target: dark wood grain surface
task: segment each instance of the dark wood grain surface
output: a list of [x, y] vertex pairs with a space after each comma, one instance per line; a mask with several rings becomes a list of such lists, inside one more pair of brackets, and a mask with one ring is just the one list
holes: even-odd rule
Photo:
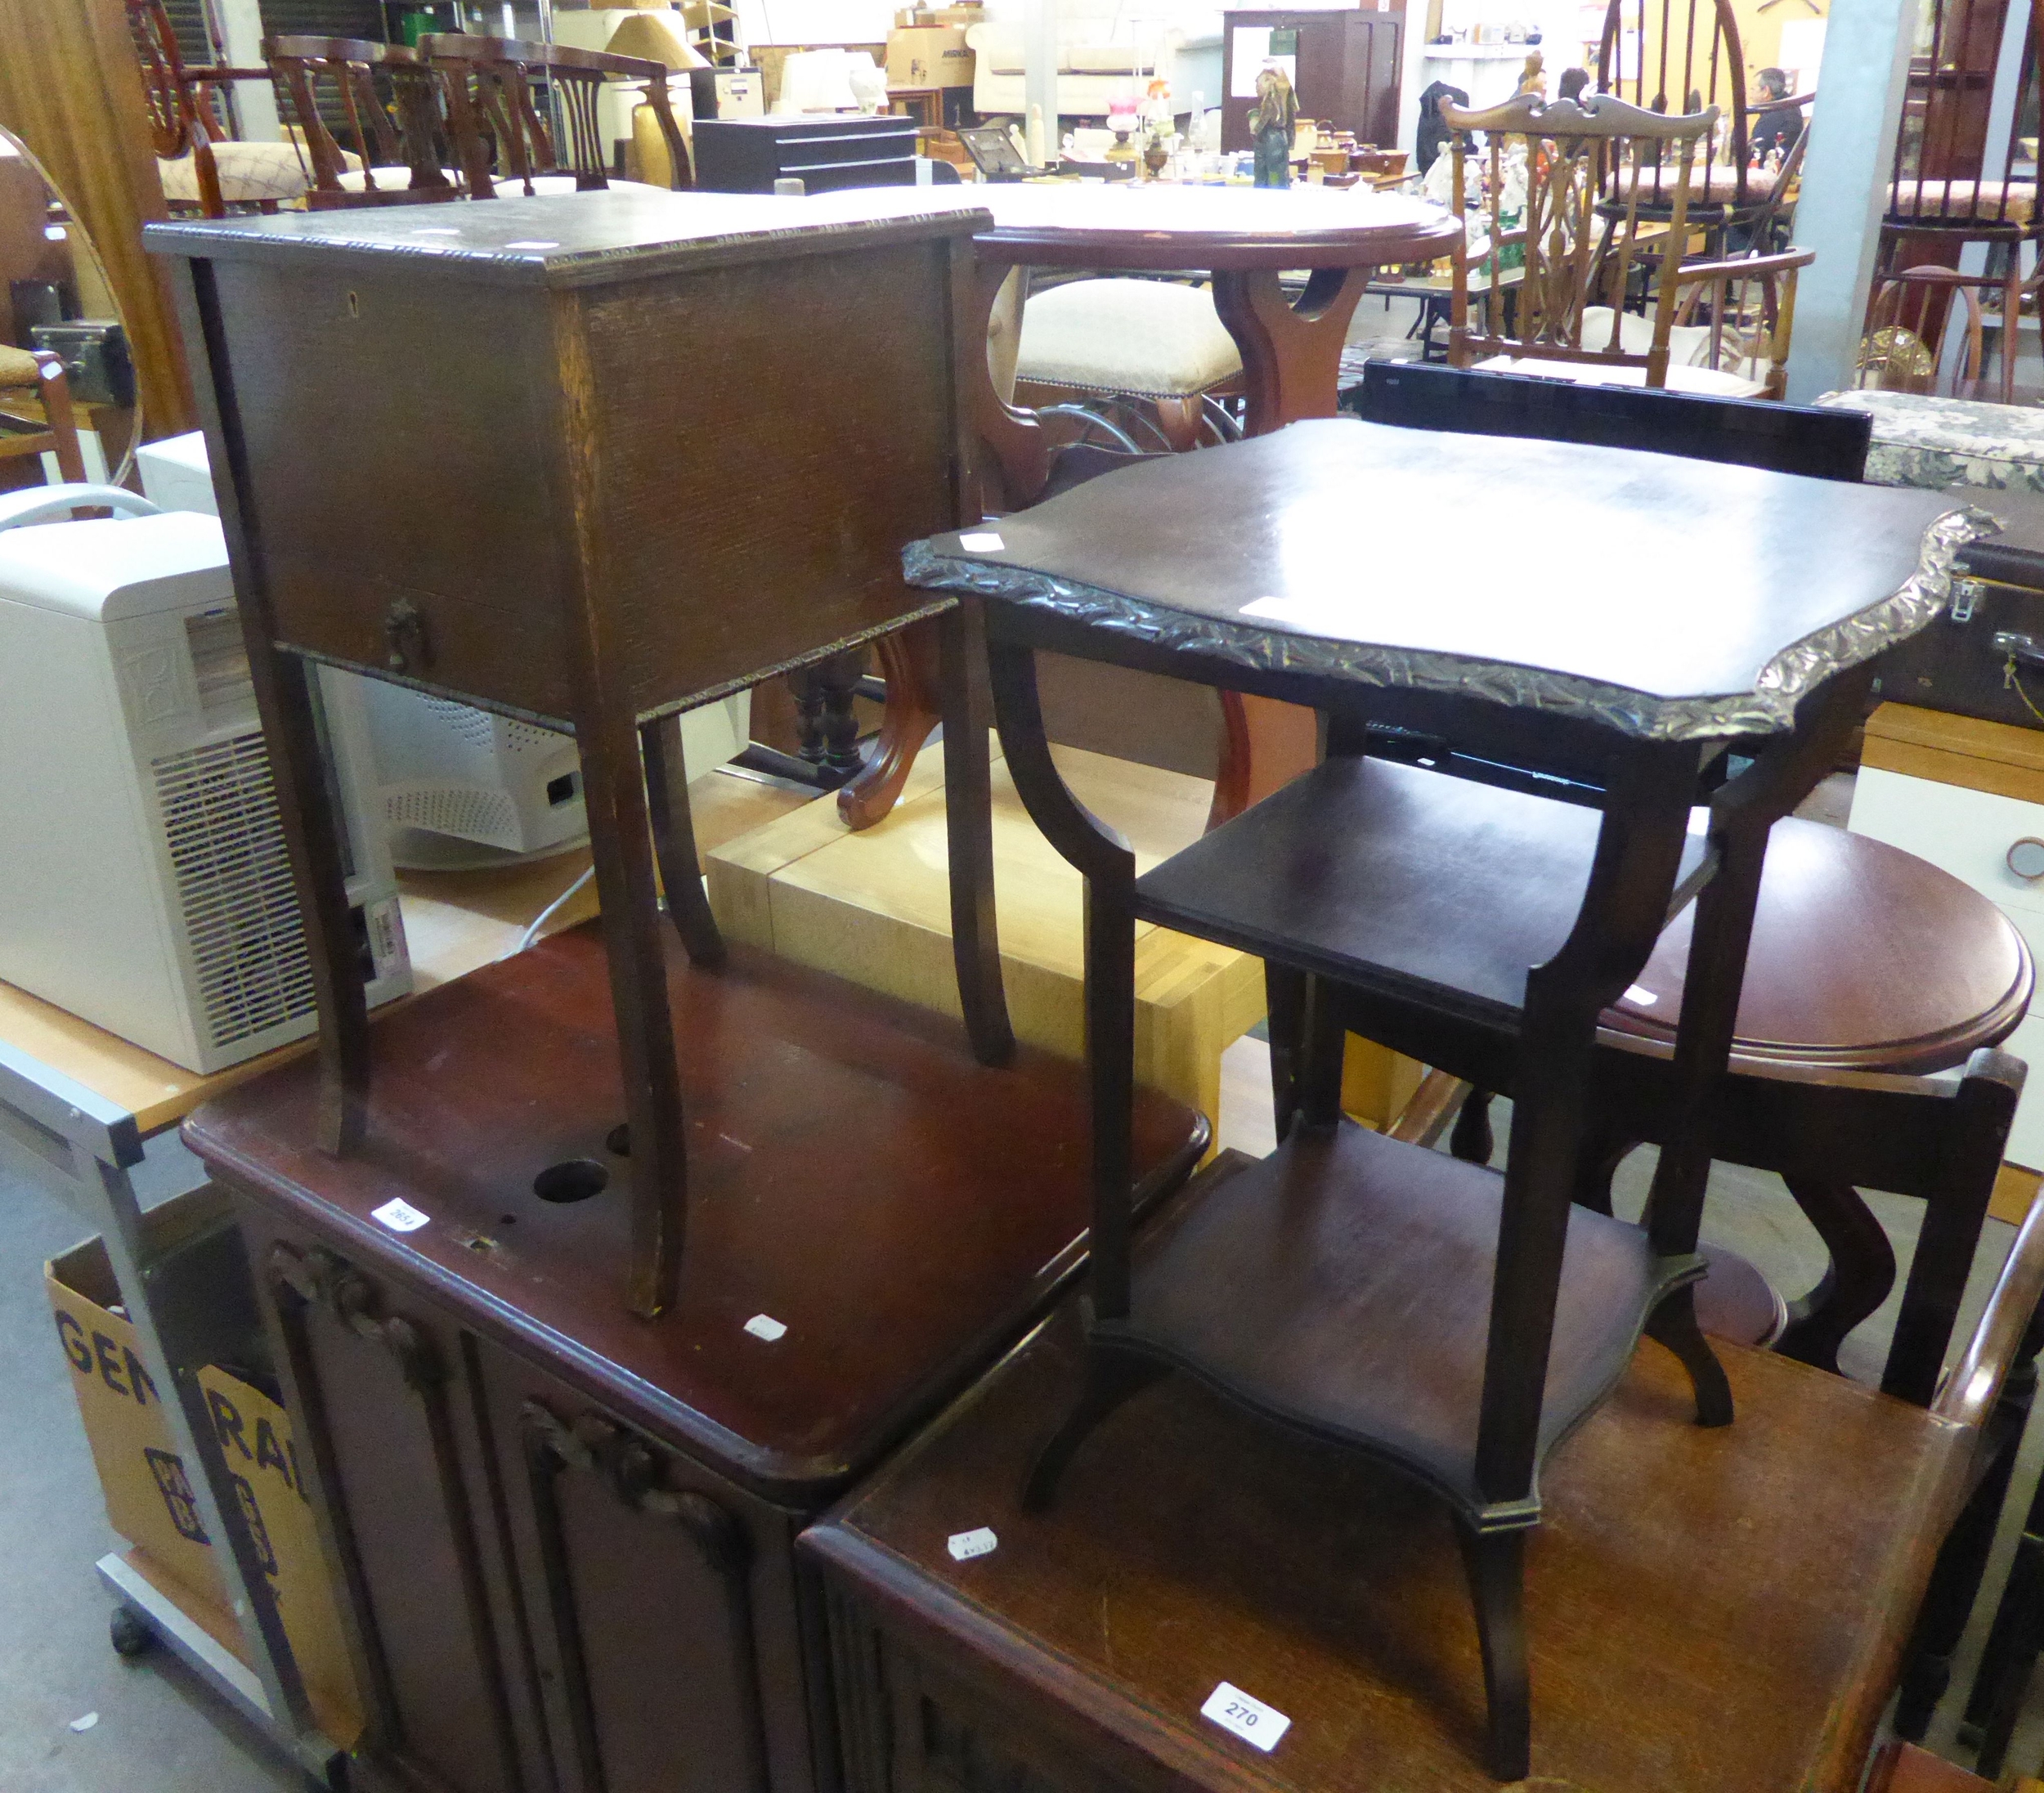
[[[1329, 1131], [1298, 1129], [1271, 1156], [1251, 1166], [1199, 1177], [1138, 1244], [1131, 1316], [1099, 1331], [1201, 1374], [1253, 1410], [1401, 1462], [1471, 1513], [1486, 1505], [1474, 1470], [1490, 1311], [1466, 1292], [1490, 1286], [1499, 1251], [1503, 1174], [1345, 1123]], [[1657, 1260], [1639, 1227], [1573, 1206], [1540, 1411], [1541, 1444], [1562, 1437], [1622, 1374], [1649, 1311], [1673, 1287], [1701, 1273], [1694, 1262]]]
[[1139, 464], [1001, 521], [1002, 549], [965, 550], [955, 535], [936, 537], [912, 576], [940, 588], [981, 575], [990, 598], [1003, 595], [997, 569], [1042, 573], [1090, 591], [1136, 601], [1181, 621], [1190, 638], [1213, 627], [1257, 640], [1260, 661], [1283, 667], [1326, 646], [1392, 649], [1408, 668], [1422, 656], [1457, 665], [1470, 694], [1531, 704], [1521, 670], [1638, 696], [1643, 733], [1657, 702], [1754, 693], [1784, 651], [1890, 597], [1916, 572], [1925, 527], [1954, 505], [1943, 494], [1858, 486], [1615, 449], [1401, 429], [1349, 420], [1316, 420], [1211, 451]]
[[[1567, 938], [1583, 902], [1602, 818], [1598, 812], [1371, 758], [1332, 759], [1136, 881], [1138, 915], [1357, 985], [1415, 997], [1502, 1024], [1514, 1020], [1525, 1000], [1529, 969], [1549, 961]], [[1702, 849], [1692, 836], [1688, 856], [1692, 864]]]
[[[1445, 1513], [1409, 1485], [1347, 1455], [1281, 1436], [1177, 1377], [1130, 1401], [1076, 1459], [1053, 1509], [1024, 1515], [1015, 1500], [1024, 1465], [1078, 1383], [1078, 1326], [1066, 1312], [800, 1547], [829, 1572], [841, 1669], [853, 1671], [849, 1716], [880, 1710], [892, 1729], [846, 1725], [855, 1793], [1019, 1786], [1368, 1793], [1490, 1793], [1474, 1749], [1483, 1724], [1482, 1685], [1460, 1560]], [[1768, 1355], [1721, 1347], [1741, 1415], [1729, 1428], [1696, 1428], [1687, 1383], [1671, 1357], [1647, 1347], [1611, 1399], [1550, 1461], [1547, 1521], [1527, 1548], [1527, 1606], [1537, 1711], [1531, 1787], [1611, 1793], [1843, 1793], [1856, 1786], [1971, 1435], [1871, 1390]], [[1200, 1705], [1224, 1679], [1288, 1715], [1292, 1727], [1267, 1757], [1199, 1717]], [[1000, 1540], [992, 1554], [957, 1563], [946, 1539], [984, 1525]], [[1040, 1778], [997, 1778], [1003, 1757], [1033, 1764]], [[867, 1646], [865, 1620], [891, 1640], [883, 1656]], [[1042, 1768], [1063, 1760], [1082, 1765], [1071, 1778]]]
[[[625, 1114], [602, 943], [594, 926], [571, 931], [387, 1015], [373, 1029], [379, 1069], [360, 1150], [336, 1159], [313, 1145], [316, 1075], [307, 1060], [239, 1088], [187, 1123], [189, 1143], [237, 1188], [469, 1311], [509, 1342], [537, 1351], [598, 1394], [621, 1387], [671, 1437], [694, 1441], [743, 1480], [805, 1500], [871, 1461], [919, 1406], [1079, 1264], [1089, 1199], [1084, 1085], [1078, 1066], [1025, 1050], [1009, 1069], [977, 1065], [954, 1022], [739, 948], [724, 972], [692, 970], [670, 939], [668, 970], [688, 1124], [692, 1234], [677, 1300], [656, 1322], [631, 1318], [615, 1300], [629, 1225], [631, 1162], [606, 1143]], [[1204, 1123], [1177, 1103], [1145, 1093], [1137, 1105], [1138, 1163], [1182, 1175], [1204, 1143]], [[580, 1161], [601, 1168], [603, 1193], [565, 1206], [539, 1199], [534, 1181], [551, 1166]], [[401, 1236], [370, 1217], [393, 1197], [428, 1213], [430, 1225]], [[761, 1313], [789, 1329], [771, 1343], [742, 1330]]]
[[722, 262], [827, 253], [850, 237], [867, 244], [891, 227], [910, 239], [954, 232], [962, 223], [986, 222], [984, 210], [963, 200], [886, 190], [863, 190], [808, 199], [632, 189], [511, 199], [434, 213], [293, 213], [154, 225], [146, 234], [152, 250], [212, 260], [301, 261], [307, 244], [337, 255], [401, 255], [416, 277], [563, 286], [611, 283], [622, 276], [713, 267]]

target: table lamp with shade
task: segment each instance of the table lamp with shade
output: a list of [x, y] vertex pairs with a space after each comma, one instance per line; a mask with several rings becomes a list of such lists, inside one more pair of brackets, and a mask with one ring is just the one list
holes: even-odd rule
[[[681, 14], [670, 9], [635, 10], [621, 21], [604, 47], [609, 52], [660, 64], [670, 71], [670, 99], [684, 135], [692, 137], [694, 108], [689, 82], [673, 80], [675, 73], [711, 68], [710, 61], [690, 43]], [[641, 101], [630, 105], [626, 162], [628, 177], [662, 188], [671, 186], [670, 154], [650, 107]]]

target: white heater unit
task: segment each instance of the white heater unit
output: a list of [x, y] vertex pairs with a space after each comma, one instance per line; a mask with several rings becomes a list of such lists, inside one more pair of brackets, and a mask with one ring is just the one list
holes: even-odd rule
[[450, 868], [558, 853], [583, 842], [588, 833], [578, 751], [573, 737], [379, 680], [336, 674], [334, 678], [356, 688], [367, 718], [380, 802], [394, 862], [421, 868]]
[[[572, 737], [378, 679], [324, 668], [320, 685], [332, 702], [342, 693], [366, 719], [366, 753], [343, 741], [332, 743], [349, 782], [374, 796], [370, 810], [385, 829], [390, 861], [408, 870], [476, 870], [561, 853], [585, 842], [588, 832], [579, 755]], [[145, 493], [159, 508], [217, 513], [204, 436], [195, 432], [145, 445], [137, 456]], [[744, 749], [750, 735], [750, 693], [743, 693], [689, 712], [681, 719], [684, 759], [692, 773], [722, 764]]]
[[[312, 973], [217, 521], [191, 511], [0, 528], [0, 977], [193, 1071], [215, 1071], [315, 1031]], [[372, 1005], [407, 992], [411, 976], [390, 863], [365, 791], [348, 769], [368, 764], [365, 723], [355, 693], [326, 676], [319, 711], [345, 838], [340, 842], [362, 976]]]

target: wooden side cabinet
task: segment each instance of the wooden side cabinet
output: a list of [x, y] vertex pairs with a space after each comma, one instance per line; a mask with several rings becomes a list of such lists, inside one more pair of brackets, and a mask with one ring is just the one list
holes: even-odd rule
[[284, 1345], [288, 1391], [311, 1442], [330, 1556], [343, 1578], [371, 1723], [356, 1766], [366, 1786], [483, 1793], [559, 1788], [562, 1793], [759, 1793], [829, 1783], [814, 1762], [791, 1544], [801, 1517], [748, 1492], [659, 1441], [647, 1428], [473, 1330], [456, 1314], [294, 1226], [244, 1206], [264, 1298]]
[[1239, 29], [1282, 30], [1298, 33], [1295, 85], [1301, 114], [1355, 132], [1359, 141], [1388, 147], [1396, 141], [1404, 31], [1406, 25], [1404, 0], [1388, 0], [1388, 10], [1328, 11], [1230, 11], [1226, 14], [1222, 120], [1224, 150], [1244, 150], [1252, 147], [1248, 119], [1256, 101], [1239, 96], [1235, 60]]

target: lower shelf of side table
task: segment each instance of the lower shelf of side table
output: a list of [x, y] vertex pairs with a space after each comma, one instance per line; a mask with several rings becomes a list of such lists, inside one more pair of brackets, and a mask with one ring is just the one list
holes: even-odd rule
[[[1172, 1364], [1262, 1415], [1392, 1463], [1436, 1489], [1473, 1522], [1486, 1517], [1473, 1465], [1504, 1185], [1500, 1174], [1347, 1123], [1329, 1132], [1299, 1132], [1263, 1161], [1218, 1166], [1191, 1185], [1138, 1243], [1130, 1319], [1096, 1324], [1096, 1339]], [[1648, 1316], [1668, 1292], [1701, 1274], [1702, 1259], [1658, 1257], [1638, 1226], [1572, 1207], [1540, 1428], [1543, 1455], [1592, 1410], [1621, 1378]]]

